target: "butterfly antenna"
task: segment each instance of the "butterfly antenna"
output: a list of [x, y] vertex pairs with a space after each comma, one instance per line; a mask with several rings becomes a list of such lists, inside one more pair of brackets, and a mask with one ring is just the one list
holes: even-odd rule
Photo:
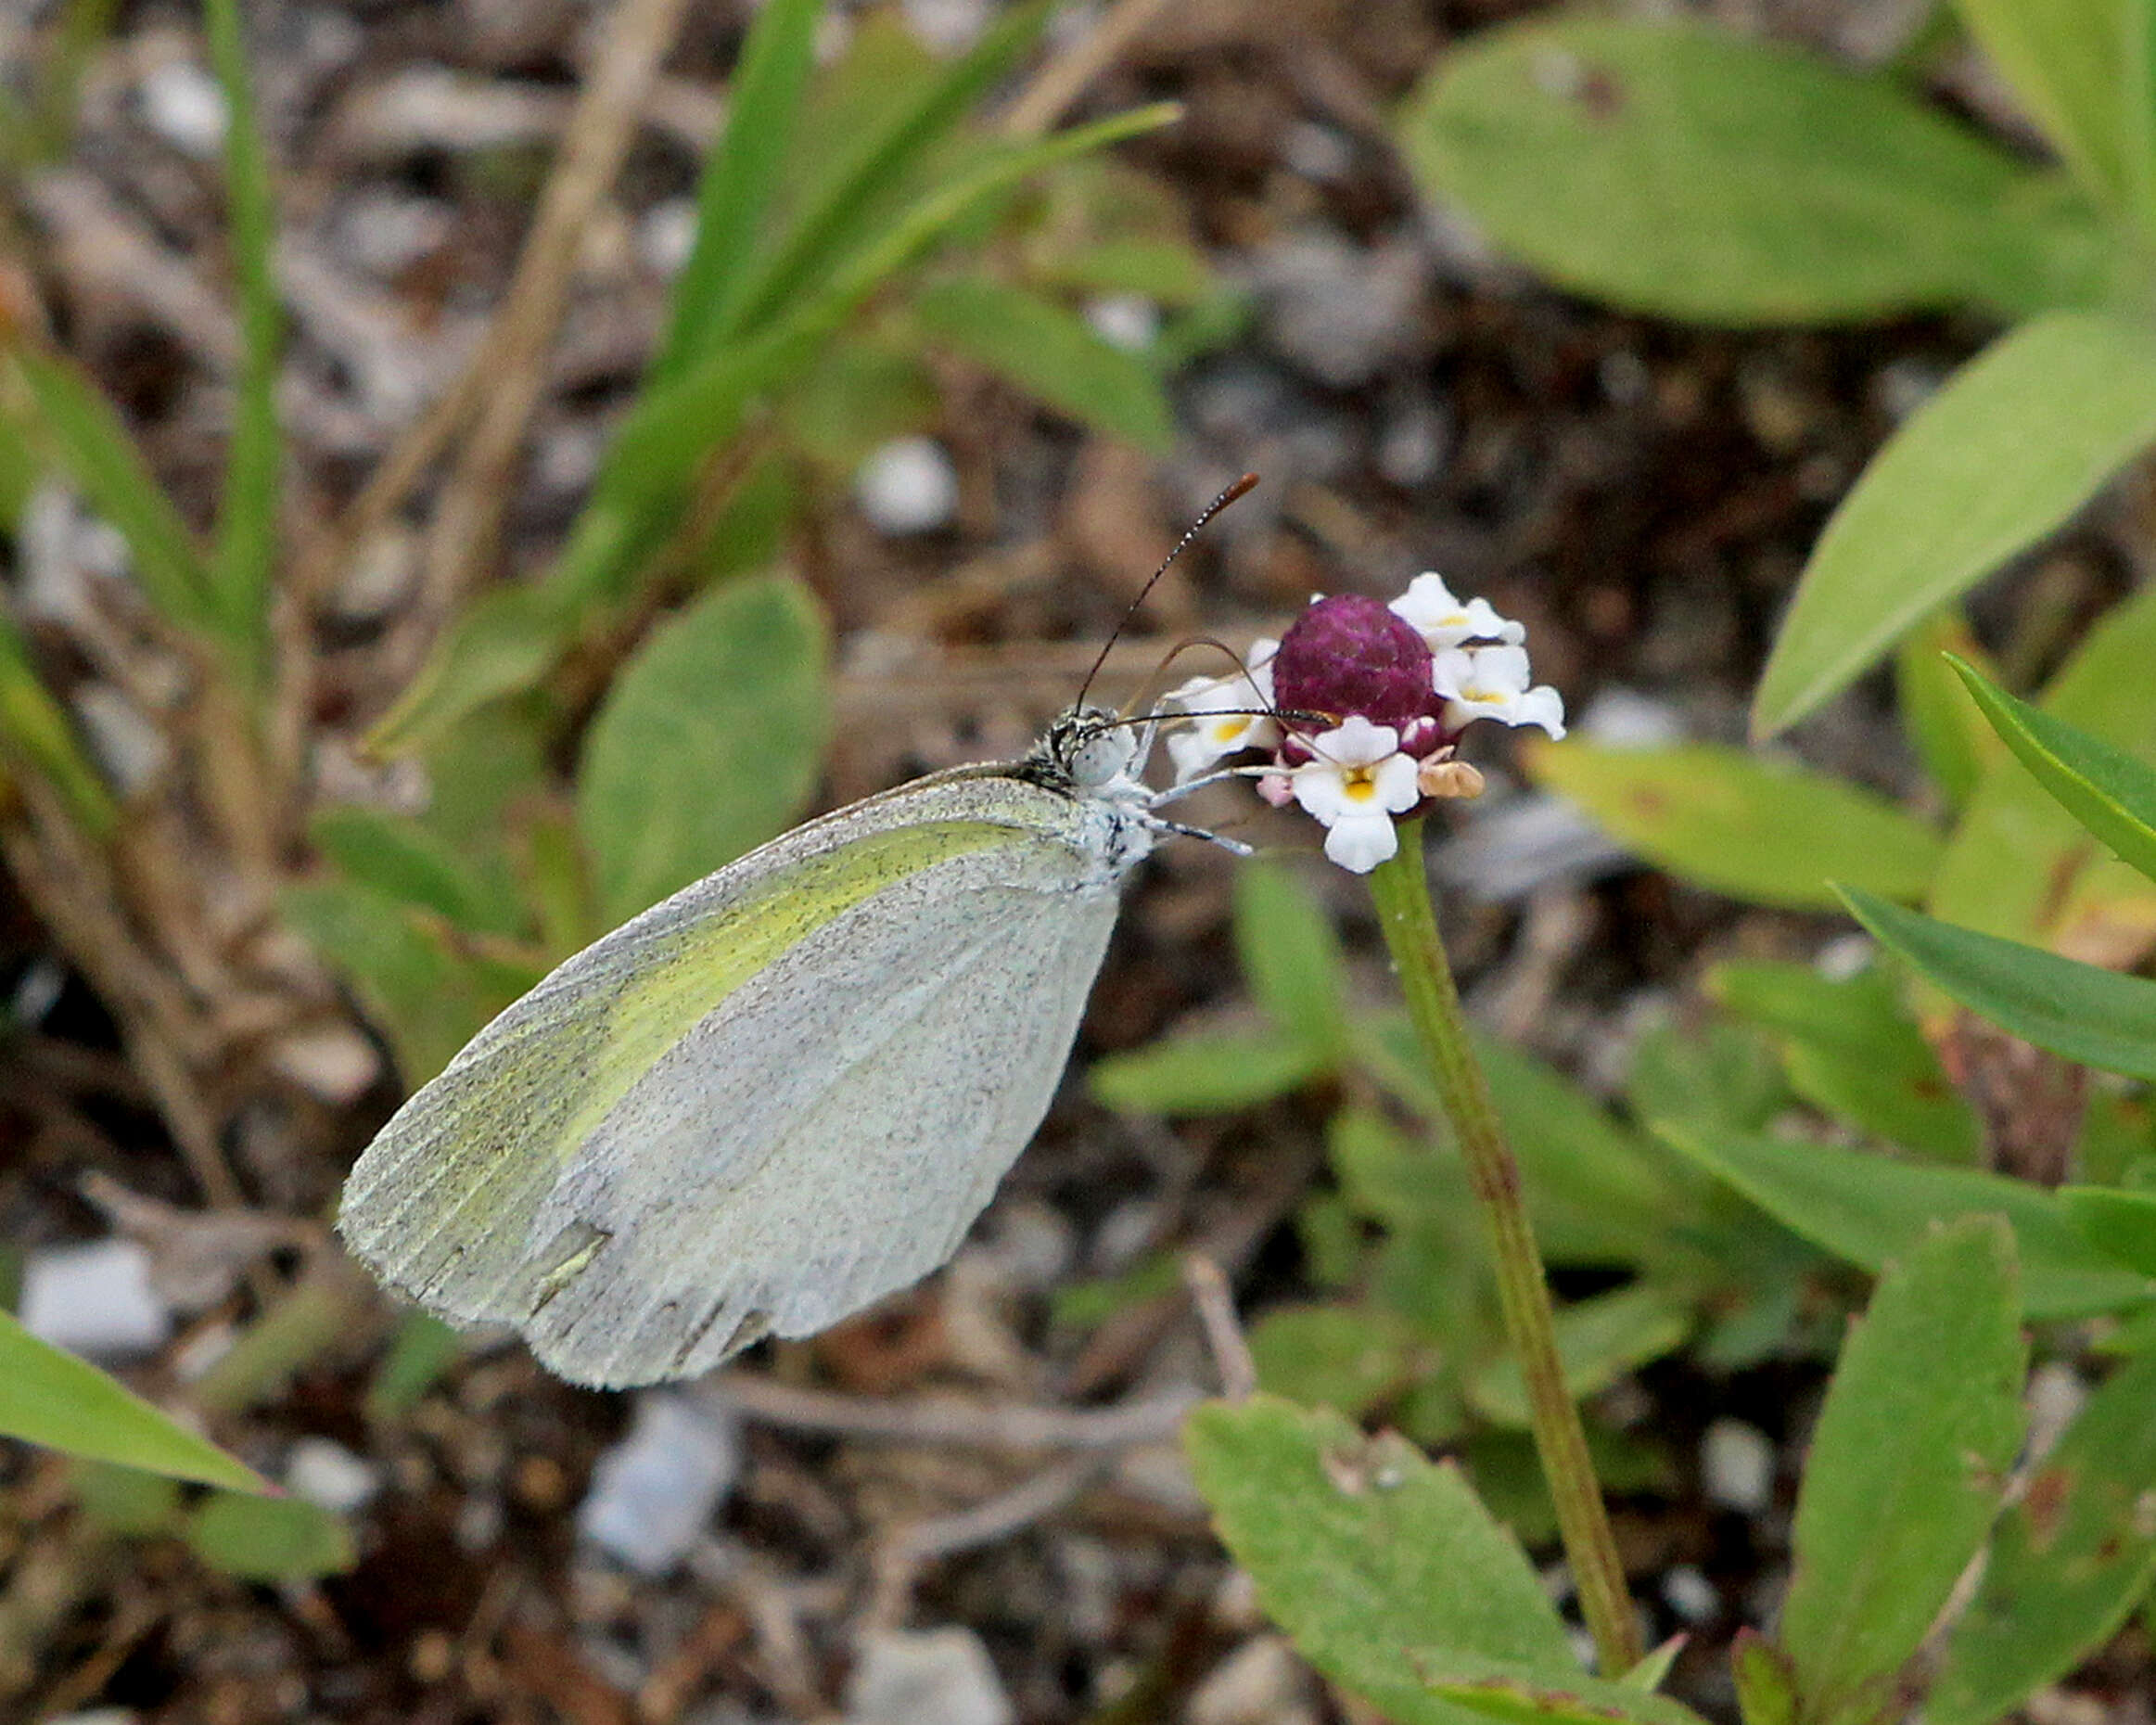
[[1251, 491], [1258, 482], [1258, 475], [1246, 472], [1219, 493], [1198, 516], [1129, 605], [1086, 675], [1074, 706], [1082, 707], [1087, 695], [1114, 645], [1151, 592], [1176, 559], [1207, 524], [1227, 506]]

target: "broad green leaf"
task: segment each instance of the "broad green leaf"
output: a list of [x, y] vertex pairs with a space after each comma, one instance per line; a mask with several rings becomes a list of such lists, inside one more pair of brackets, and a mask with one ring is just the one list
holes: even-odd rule
[[1834, 908], [1829, 879], [1854, 880], [1888, 898], [1910, 901], [1926, 891], [1943, 845], [1934, 830], [1875, 794], [1795, 764], [1721, 746], [1700, 744], [1630, 749], [1568, 742], [1535, 747], [1526, 762], [1537, 781], [1573, 800], [1645, 860], [1691, 882], [1737, 899], [1799, 909]]
[[2125, 208], [2146, 172], [2130, 159], [2146, 142], [2124, 104], [2137, 84], [2123, 74], [2132, 62], [2127, 16], [2138, 0], [1957, 0], [1956, 9], [2019, 99], [2094, 197], [2116, 209]]
[[1743, 1725], [1797, 1725], [1798, 1706], [1794, 1675], [1786, 1655], [1758, 1632], [1747, 1627], [1739, 1630], [1731, 1651], [1731, 1666]]
[[113, 1463], [172, 1477], [259, 1493], [273, 1489], [250, 1469], [85, 1361], [37, 1339], [6, 1310], [0, 1310], [0, 1436], [34, 1443], [93, 1461]]
[[826, 629], [819, 607], [805, 586], [791, 578], [771, 577], [728, 583], [659, 627], [619, 675], [585, 738], [577, 787], [579, 824], [593, 862], [600, 911], [609, 925], [621, 922], [779, 832], [798, 815], [819, 775], [829, 722]]
[[303, 1499], [245, 1497], [221, 1492], [203, 1502], [186, 1521], [183, 1536], [203, 1563], [214, 1570], [236, 1578], [266, 1581], [303, 1581], [351, 1569], [357, 1558], [351, 1532], [340, 1517]]
[[1264, 1312], [1252, 1327], [1249, 1339], [1262, 1389], [1290, 1401], [1330, 1408], [1357, 1418], [1395, 1400], [1433, 1361], [1429, 1339], [1402, 1315], [1379, 1303], [1362, 1302], [1276, 1307]]
[[149, 1538], [170, 1531], [178, 1517], [182, 1496], [180, 1488], [171, 1477], [116, 1463], [76, 1459], [70, 1466], [70, 1482], [78, 1509], [99, 1531], [119, 1537]]
[[423, 926], [402, 903], [367, 886], [325, 881], [288, 885], [278, 898], [287, 921], [351, 984], [371, 1017], [389, 1039], [405, 1086], [415, 1088], [435, 1076], [465, 1042], [538, 978], [536, 970], [525, 972], [452, 951], [436, 931]]
[[1653, 1694], [1651, 1686], [1636, 1683], [1630, 1671], [1618, 1681], [1580, 1686], [1570, 1681], [1544, 1682], [1514, 1678], [1431, 1681], [1432, 1693], [1469, 1708], [1486, 1719], [1515, 1721], [1522, 1725], [1630, 1725], [1634, 1721], [1689, 1720], [1698, 1725], [1698, 1716], [1673, 1701]]
[[2000, 689], [1958, 659], [1953, 666], [1987, 720], [2018, 759], [2075, 820], [2139, 873], [2156, 881], [2156, 767]]
[[367, 1388], [364, 1407], [369, 1420], [396, 1420], [409, 1412], [458, 1359], [468, 1346], [466, 1335], [427, 1312], [414, 1310], [403, 1312], [386, 1355], [375, 1372]]
[[1866, 1719], [1903, 1663], [1914, 1654], [1996, 1517], [2023, 1428], [2022, 1392], [2026, 1365], [2011, 1233], [2001, 1218], [1969, 1218], [1921, 1237], [1881, 1276], [1866, 1315], [1848, 1334], [1809, 1446], [1794, 1523], [1794, 1568], [1780, 1631], [1796, 1670], [1807, 1717]]
[[2002, 748], [1957, 675], [1949, 657], [1982, 658], [1982, 653], [1958, 607], [1950, 607], [1933, 614], [1902, 638], [1895, 650], [1895, 686], [1898, 709], [1910, 739], [1946, 807], [1957, 810], [1967, 802]]
[[753, 261], [760, 226], [780, 179], [813, 62], [815, 32], [823, 11], [823, 0], [774, 0], [753, 14], [728, 91], [728, 118], [708, 157], [698, 186], [696, 238], [674, 287], [668, 329], [650, 370], [655, 380], [679, 374], [690, 358], [708, 350], [711, 331], [725, 327]]
[[2156, 338], [2134, 321], [2103, 312], [2048, 312], [2010, 331], [1961, 370], [1897, 429], [1836, 510], [1814, 549], [1763, 676], [1754, 707], [1754, 733], [1768, 736], [1811, 712], [1877, 661], [1906, 631], [2066, 521], [2106, 481], [2156, 437]]
[[232, 439], [227, 453], [211, 575], [226, 633], [243, 677], [259, 686], [266, 672], [272, 589], [277, 556], [283, 443], [275, 397], [283, 338], [283, 313], [272, 264], [275, 223], [267, 162], [246, 49], [239, 0], [205, 0], [204, 18], [210, 58], [224, 99], [223, 163], [227, 224], [242, 345]]
[[98, 513], [128, 542], [133, 573], [151, 604], [172, 623], [215, 637], [223, 620], [210, 571], [190, 529], [153, 474], [120, 415], [87, 375], [64, 356], [23, 342], [0, 342], [0, 357], [11, 360], [25, 388], [21, 393], [0, 388], [0, 409], [15, 423], [16, 432], [45, 449]]
[[785, 393], [777, 407], [792, 444], [835, 475], [848, 479], [869, 454], [891, 439], [934, 428], [939, 405], [936, 386], [917, 344], [872, 339], [865, 336], [838, 339]]
[[1255, 859], [1236, 871], [1234, 884], [1234, 939], [1241, 968], [1254, 997], [1276, 1025], [1328, 1053], [1342, 1049], [1347, 1035], [1342, 957], [1332, 922], [1303, 880], [1282, 864]]
[[347, 804], [318, 809], [308, 822], [309, 838], [348, 878], [413, 906], [435, 913], [460, 927], [480, 933], [511, 936], [520, 933], [523, 920], [519, 905], [508, 899], [419, 822], [369, 806]]
[[1715, 1131], [1689, 1123], [1657, 1125], [1660, 1135], [1798, 1233], [1828, 1251], [1874, 1272], [1915, 1249], [1935, 1225], [1969, 1216], [2003, 1215], [2015, 1231], [2024, 1311], [2031, 1321], [2061, 1320], [2134, 1308], [2156, 1296], [2149, 1282], [2120, 1266], [2080, 1234], [2051, 1193], [2023, 1182], [1981, 1171], [1913, 1165], [1825, 1144]]
[[1790, 1087], [1822, 1111], [1889, 1142], [1943, 1161], [1971, 1163], [1983, 1147], [1981, 1124], [1947, 1078], [1913, 1017], [1905, 1011], [1893, 980], [1878, 967], [1843, 979], [1831, 979], [1805, 964], [1756, 962], [1718, 965], [1706, 980], [1709, 994], [1735, 1013], [1781, 1036]]
[[1807, 323], [1973, 301], [2021, 313], [2087, 289], [2088, 218], [2070, 219], [2010, 155], [1920, 103], [1889, 79], [1847, 73], [1811, 54], [1704, 28], [1577, 19], [1485, 32], [1448, 55], [1405, 106], [1398, 134], [1423, 189], [1459, 201], [1499, 245], [1568, 289], [1643, 312], [1719, 324]]
[[[1652, 1140], [1627, 1128], [1549, 1065], [1493, 1038], [1476, 1036], [1473, 1042], [1510, 1146], [1519, 1163], [1537, 1243], [1551, 1260], [1572, 1264], [1638, 1265], [1657, 1263], [1684, 1251], [1674, 1232], [1698, 1220], [1698, 1184], [1687, 1169]], [[1373, 1074], [1448, 1138], [1435, 1163], [1448, 1181], [1463, 1181], [1446, 1122], [1411, 1029], [1402, 1015], [1365, 1020], [1359, 1054]], [[1438, 1202], [1453, 1202], [1450, 1191], [1435, 1187], [1432, 1152], [1418, 1147], [1412, 1154], [1413, 1177]]]
[[576, 615], [544, 581], [498, 587], [485, 593], [462, 612], [412, 683], [365, 736], [364, 747], [370, 755], [388, 759], [442, 746], [458, 724], [484, 708], [537, 686], [576, 633]]
[[1397, 1436], [1368, 1438], [1337, 1413], [1260, 1397], [1240, 1404], [1209, 1403], [1193, 1412], [1183, 1437], [1196, 1483], [1212, 1507], [1219, 1535], [1237, 1563], [1251, 1575], [1265, 1608], [1318, 1669], [1364, 1696], [1398, 1725], [1455, 1725], [1467, 1715], [1427, 1694], [1426, 1679], [1435, 1667], [1470, 1658], [1554, 1676], [1580, 1677], [1564, 1631], [1518, 1544], [1489, 1517], [1453, 1463], [1434, 1464]]
[[35, 773], [52, 786], [87, 835], [100, 839], [109, 835], [119, 824], [119, 810], [98, 769], [81, 744], [67, 715], [39, 678], [26, 644], [8, 616], [0, 611], [0, 760]]
[[2095, 1246], [2132, 1270], [2156, 1283], [2156, 1192], [2119, 1190], [2095, 1187], [2067, 1187], [2060, 1189], [2059, 1197], [2070, 1219]]
[[[2156, 929], [2156, 890], [2145, 877], [2111, 858], [2017, 761], [2004, 760], [1989, 771], [1951, 836], [1925, 909], [1944, 921], [2009, 939], [2026, 939], [2084, 957], [2140, 951]], [[2156, 759], [2156, 678], [2147, 673], [2156, 656], [2156, 589], [2137, 594], [2112, 608], [2094, 627], [2044, 692], [2040, 704], [2047, 714], [2142, 759]]]
[[2122, 975], [1911, 912], [1850, 888], [1843, 893], [1853, 914], [1873, 936], [1945, 993], [2015, 1036], [2086, 1066], [2156, 1080], [2156, 983]]
[[[1673, 1289], [1643, 1282], [1561, 1307], [1555, 1317], [1558, 1350], [1567, 1389], [1576, 1400], [1600, 1393], [1628, 1373], [1679, 1348], [1692, 1329], [1691, 1301]], [[1478, 1412], [1499, 1424], [1525, 1426], [1531, 1418], [1525, 1381], [1516, 1360], [1508, 1353], [1479, 1371], [1468, 1383], [1469, 1399]]]
[[1103, 1105], [1119, 1111], [1188, 1117], [1237, 1111], [1295, 1091], [1332, 1069], [1330, 1056], [1303, 1038], [1268, 1028], [1239, 1031], [1185, 1032], [1168, 1036], [1139, 1049], [1098, 1059], [1088, 1073], [1091, 1092]]
[[2014, 1709], [2039, 1687], [2063, 1677], [2109, 1641], [2156, 1575], [2156, 1355], [2145, 1355], [2125, 1364], [2097, 1391], [2048, 1456], [2037, 1466], [1998, 1525], [1978, 1595], [1953, 1632], [1923, 1707], [1927, 1725], [1985, 1725]]
[[1142, 359], [1107, 342], [1078, 316], [1027, 291], [982, 275], [955, 277], [923, 289], [913, 300], [913, 313], [929, 339], [957, 351], [1077, 421], [1156, 454], [1168, 449], [1175, 436], [1172, 412], [1162, 383]]
[[1652, 1027], [1635, 1042], [1625, 1081], [1625, 1095], [1632, 1118], [1645, 1120], [1690, 1120], [1742, 1131], [1755, 1131], [1765, 1126], [1788, 1105], [1789, 1094], [1776, 1053], [1766, 1038], [1750, 1027], [1714, 1017], [1694, 1031], [1672, 1023]]

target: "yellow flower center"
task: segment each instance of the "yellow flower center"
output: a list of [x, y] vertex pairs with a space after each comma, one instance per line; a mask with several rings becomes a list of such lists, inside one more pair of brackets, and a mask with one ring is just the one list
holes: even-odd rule
[[1366, 803], [1375, 799], [1377, 793], [1372, 770], [1367, 767], [1348, 769], [1343, 779], [1343, 794], [1351, 802]]

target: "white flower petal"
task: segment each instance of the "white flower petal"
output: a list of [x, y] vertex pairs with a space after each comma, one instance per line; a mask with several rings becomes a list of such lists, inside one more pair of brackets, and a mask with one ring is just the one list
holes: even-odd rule
[[1338, 727], [1309, 738], [1309, 745], [1322, 762], [1333, 766], [1352, 767], [1372, 765], [1396, 752], [1399, 736], [1393, 727], [1376, 724], [1361, 715], [1352, 715]]
[[1407, 592], [1391, 603], [1390, 608], [1418, 631], [1435, 652], [1473, 640], [1492, 640], [1517, 644], [1525, 639], [1525, 626], [1499, 615], [1486, 599], [1478, 597], [1461, 602], [1438, 575], [1428, 571], [1412, 581]]
[[1552, 685], [1538, 685], [1524, 693], [1508, 722], [1516, 725], [1539, 725], [1552, 739], [1562, 739], [1566, 734], [1562, 696]]
[[1366, 874], [1396, 853], [1399, 843], [1394, 824], [1389, 815], [1359, 816], [1336, 821], [1329, 828], [1324, 844], [1325, 855], [1335, 863], [1356, 874]]
[[1376, 764], [1371, 775], [1377, 802], [1390, 812], [1401, 812], [1411, 807], [1420, 798], [1419, 779], [1420, 763], [1405, 754], [1396, 754]]

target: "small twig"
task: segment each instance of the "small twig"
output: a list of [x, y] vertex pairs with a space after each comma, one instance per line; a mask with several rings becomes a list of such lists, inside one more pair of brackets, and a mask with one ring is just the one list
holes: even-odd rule
[[1167, 0], [1120, 0], [1101, 22], [1046, 65], [1036, 74], [1002, 116], [1001, 128], [1009, 137], [1023, 139], [1042, 135], [1064, 116], [1095, 78], [1119, 57], [1165, 7]]
[[872, 1624], [891, 1625], [903, 1619], [908, 1597], [921, 1568], [943, 1558], [999, 1542], [1052, 1514], [1073, 1501], [1099, 1474], [1106, 1463], [1100, 1457], [1071, 1458], [1036, 1474], [1012, 1489], [965, 1509], [909, 1523], [892, 1532], [878, 1547], [873, 1565], [876, 1582], [866, 1617]]
[[1101, 1410], [970, 1402], [944, 1396], [906, 1401], [852, 1396], [787, 1385], [763, 1375], [736, 1371], [717, 1380], [711, 1391], [747, 1419], [798, 1430], [861, 1439], [1015, 1450], [1111, 1450], [1166, 1439], [1174, 1434], [1197, 1397], [1194, 1391], [1176, 1391]]
[[572, 115], [489, 342], [487, 388], [478, 418], [442, 492], [428, 534], [421, 578], [421, 609], [439, 619], [467, 589], [495, 540], [504, 511], [515, 463], [546, 384], [545, 356], [568, 303], [575, 257], [590, 218], [611, 185], [629, 150], [657, 70], [677, 36], [689, 0], [622, 0], [597, 36], [600, 56]]
[[1218, 1264], [1201, 1252], [1191, 1252], [1184, 1259], [1181, 1269], [1221, 1383], [1223, 1396], [1230, 1401], [1244, 1401], [1256, 1393], [1258, 1382], [1256, 1363], [1235, 1311], [1232, 1292]]

